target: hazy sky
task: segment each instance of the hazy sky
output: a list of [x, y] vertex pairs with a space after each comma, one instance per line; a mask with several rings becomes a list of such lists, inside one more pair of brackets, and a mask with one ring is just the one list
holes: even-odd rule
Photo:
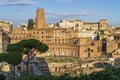
[[53, 23], [57, 22], [62, 19], [66, 18], [67, 19], [73, 19], [71, 18], [76, 17], [80, 20], [85, 21], [99, 21], [101, 19], [107, 19], [110, 26], [111, 25], [120, 25], [120, 0], [0, 0], [0, 20], [5, 20], [12, 21], [14, 26], [19, 25], [22, 23], [27, 23], [27, 22], [29, 18], [33, 18], [35, 20], [36, 15], [36, 11], [37, 7], [46, 9], [45, 10], [46, 14], [47, 23]]

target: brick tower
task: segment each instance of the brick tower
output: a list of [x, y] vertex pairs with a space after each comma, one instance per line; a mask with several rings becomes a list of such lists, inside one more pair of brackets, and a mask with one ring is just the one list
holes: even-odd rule
[[37, 29], [40, 29], [45, 27], [46, 23], [45, 17], [45, 13], [44, 9], [41, 8], [41, 9], [38, 8], [36, 12], [36, 25]]
[[101, 19], [99, 23], [99, 28], [100, 30], [104, 30], [108, 27], [108, 23], [106, 19]]

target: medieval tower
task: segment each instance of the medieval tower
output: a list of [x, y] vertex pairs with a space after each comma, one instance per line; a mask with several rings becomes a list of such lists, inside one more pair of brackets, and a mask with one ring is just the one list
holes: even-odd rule
[[40, 9], [38, 8], [36, 12], [36, 25], [37, 29], [40, 29], [45, 27], [46, 23], [45, 17], [45, 13], [44, 9]]
[[108, 24], [107, 20], [105, 19], [101, 19], [99, 23], [99, 26], [100, 30], [105, 30], [107, 28]]

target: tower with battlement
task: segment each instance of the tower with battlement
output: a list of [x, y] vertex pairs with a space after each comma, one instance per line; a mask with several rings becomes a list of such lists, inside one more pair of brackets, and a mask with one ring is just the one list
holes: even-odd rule
[[36, 12], [36, 25], [37, 29], [40, 29], [45, 27], [46, 23], [45, 17], [45, 13], [44, 9], [40, 8], [42, 9], [38, 8]]
[[108, 27], [108, 23], [106, 19], [101, 19], [99, 23], [99, 28], [100, 30], [104, 30]]

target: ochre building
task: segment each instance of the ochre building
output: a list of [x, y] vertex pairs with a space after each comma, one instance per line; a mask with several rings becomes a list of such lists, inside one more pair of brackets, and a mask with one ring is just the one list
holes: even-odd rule
[[89, 37], [87, 38], [84, 37], [84, 38], [77, 36], [76, 37], [76, 32], [79, 32], [79, 28], [80, 29], [84, 27], [84, 29], [87, 29], [88, 26], [88, 29], [92, 29], [96, 31], [101, 30], [105, 30], [105, 29], [107, 26], [107, 21], [105, 20], [100, 20], [100, 22], [94, 23], [87, 23], [89, 22], [84, 23], [76, 20], [76, 26], [74, 27], [65, 28], [58, 26], [52, 27], [46, 26], [45, 13], [44, 9], [39, 9], [38, 7], [36, 14], [36, 19], [35, 23], [36, 25], [35, 29], [31, 30], [24, 30], [20, 28], [15, 28], [9, 35], [11, 39], [10, 43], [12, 44], [20, 41], [26, 39], [36, 39], [48, 45], [49, 46], [49, 50], [44, 54], [47, 55], [55, 55], [59, 56], [59, 55], [75, 57], [82, 58], [93, 57], [97, 57], [101, 56], [101, 52], [102, 44], [101, 40], [93, 40], [90, 38]]
[[8, 33], [12, 32], [13, 27], [12, 22], [0, 20], [0, 29], [3, 29], [3, 31]]

